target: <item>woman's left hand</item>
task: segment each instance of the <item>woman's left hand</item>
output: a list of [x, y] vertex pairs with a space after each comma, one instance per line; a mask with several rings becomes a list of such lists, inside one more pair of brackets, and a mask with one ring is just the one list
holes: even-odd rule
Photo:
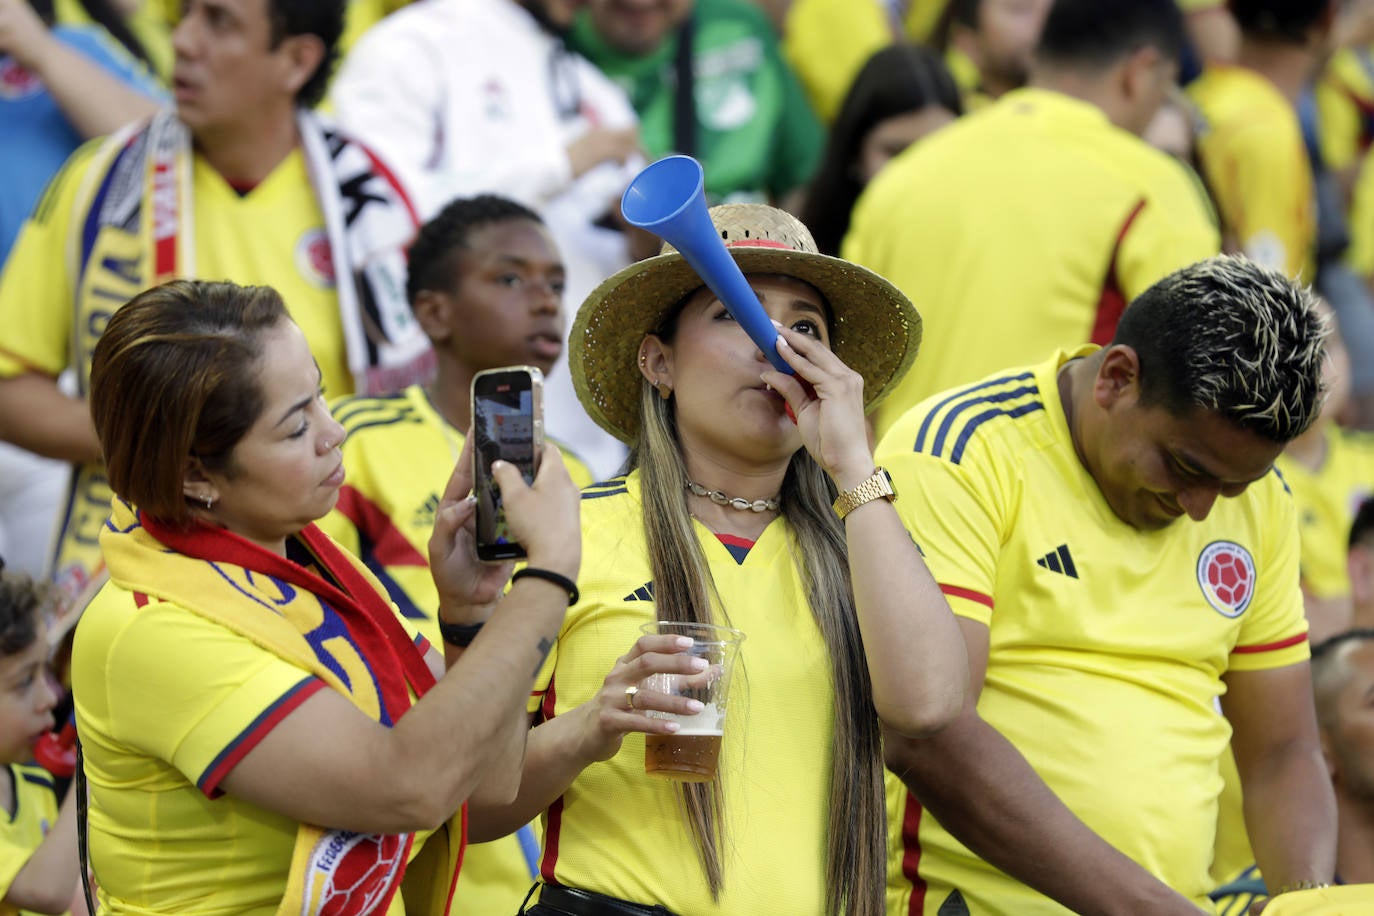
[[864, 380], [821, 342], [807, 335], [779, 326], [777, 351], [797, 374], [788, 375], [770, 367], [760, 377], [784, 398], [791, 409], [806, 448], [841, 490], [856, 486], [872, 473], [875, 465], [868, 442], [863, 406]]
[[481, 562], [476, 555], [475, 526], [476, 501], [472, 494], [473, 463], [470, 445], [472, 438], [469, 434], [436, 511], [433, 531], [428, 546], [431, 573], [439, 594], [441, 615], [446, 623], [471, 624], [485, 621], [500, 598], [515, 565], [510, 561], [495, 564]]

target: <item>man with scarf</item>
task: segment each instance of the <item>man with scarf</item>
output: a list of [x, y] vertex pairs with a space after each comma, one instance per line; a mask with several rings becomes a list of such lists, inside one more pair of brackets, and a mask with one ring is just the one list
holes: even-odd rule
[[[280, 288], [308, 340], [330, 394], [394, 391], [416, 380], [433, 358], [404, 298], [404, 246], [416, 230], [417, 216], [405, 192], [371, 151], [325, 127], [309, 110], [323, 95], [344, 19], [340, 0], [189, 0], [173, 38], [175, 108], [78, 150], [51, 184], [22, 230], [0, 282], [0, 323], [7, 329], [0, 350], [0, 436], [30, 451], [71, 461], [75, 467], [55, 547], [53, 577], [72, 596], [96, 576], [100, 557], [97, 536], [109, 510], [110, 496], [85, 400], [90, 355], [112, 312], [141, 290], [176, 277], [221, 277]], [[60, 387], [56, 379], [69, 369], [73, 385]]]

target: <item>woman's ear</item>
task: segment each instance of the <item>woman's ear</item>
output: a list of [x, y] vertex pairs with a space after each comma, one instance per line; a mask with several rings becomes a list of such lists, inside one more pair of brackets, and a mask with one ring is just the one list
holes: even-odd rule
[[183, 476], [183, 495], [192, 502], [210, 507], [218, 500], [219, 495], [216, 487], [206, 474], [204, 469], [199, 459], [193, 457], [187, 459], [187, 464]]
[[641, 374], [656, 388], [666, 385], [671, 390], [673, 383], [671, 348], [655, 334], [647, 334], [641, 343], [638, 358], [638, 363]]

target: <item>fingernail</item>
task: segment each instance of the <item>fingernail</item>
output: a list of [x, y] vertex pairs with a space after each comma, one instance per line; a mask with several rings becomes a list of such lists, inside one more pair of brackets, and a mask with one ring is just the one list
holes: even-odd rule
[[683, 636], [679, 636], [674, 638], [674, 646], [679, 649], [690, 649], [694, 644], [694, 638]]
[[779, 334], [777, 341], [779, 347], [785, 347], [790, 349], [790, 345], [786, 339]]
[[779, 330], [783, 328], [782, 323], [774, 319], [770, 319], [773, 326]]
[[698, 713], [704, 709], [704, 704], [700, 701], [693, 699], [688, 701], [687, 706], [690, 713], [694, 714]]
[[708, 663], [706, 659], [693, 657], [690, 661], [689, 666], [692, 671], [697, 672], [703, 671], [708, 667]]
[[679, 731], [681, 727], [680, 723], [673, 721], [667, 721], [665, 725], [666, 730], [672, 733], [675, 733]]

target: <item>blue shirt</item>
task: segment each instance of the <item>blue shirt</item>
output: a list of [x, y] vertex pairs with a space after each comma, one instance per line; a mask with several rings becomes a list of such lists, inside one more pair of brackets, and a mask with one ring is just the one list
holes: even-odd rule
[[[39, 78], [18, 65], [9, 55], [0, 54], [0, 266], [5, 260], [21, 226], [36, 203], [47, 182], [83, 141]], [[98, 26], [55, 26], [51, 34], [127, 84], [152, 98], [163, 96], [152, 77]]]

